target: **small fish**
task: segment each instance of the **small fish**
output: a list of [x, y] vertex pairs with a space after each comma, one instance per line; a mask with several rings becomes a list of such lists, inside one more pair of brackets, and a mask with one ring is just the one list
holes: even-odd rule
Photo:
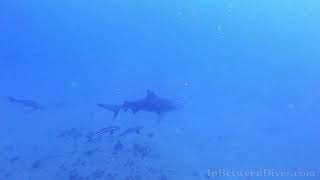
[[133, 133], [140, 134], [140, 132], [143, 127], [133, 127], [135, 128], [130, 128], [125, 131], [121, 134], [116, 137], [119, 138], [127, 135]]
[[25, 107], [30, 108], [34, 111], [39, 110], [41, 110], [45, 108], [36, 102], [32, 100], [20, 99], [12, 97], [9, 96], [8, 99], [9, 102], [19, 104], [24, 106]]
[[104, 128], [94, 134], [99, 135], [106, 133], [110, 133], [108, 134], [113, 135], [115, 131], [119, 130], [121, 128], [117, 126], [112, 126]]

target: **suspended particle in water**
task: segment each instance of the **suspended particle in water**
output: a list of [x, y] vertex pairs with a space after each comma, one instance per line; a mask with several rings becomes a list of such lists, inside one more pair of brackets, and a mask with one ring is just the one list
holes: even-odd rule
[[291, 104], [288, 104], [287, 108], [288, 106], [288, 109], [294, 109], [296, 107], [295, 104], [289, 103]]
[[78, 87], [78, 83], [74, 81], [73, 80], [70, 84], [71, 87], [74, 88]]
[[220, 25], [217, 26], [217, 31], [221, 31], [222, 30], [222, 26]]
[[226, 13], [229, 15], [231, 15], [232, 11], [233, 13], [234, 5], [232, 1], [228, 1], [230, 2], [226, 2]]
[[182, 134], [183, 132], [184, 131], [180, 128], [176, 128], [175, 131], [176, 134]]
[[185, 81], [184, 86], [190, 86], [190, 83], [186, 82]]

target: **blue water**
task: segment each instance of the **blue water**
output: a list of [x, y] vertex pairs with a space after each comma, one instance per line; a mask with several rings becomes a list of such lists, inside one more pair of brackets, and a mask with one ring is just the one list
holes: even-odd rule
[[[287, 0], [278, 1], [192, 0], [131, 1], [105, 0], [50, 0], [2, 0], [0, 4], [0, 158], [0, 180], [7, 180], [194, 180], [198, 179], [233, 180], [299, 180], [318, 180], [320, 175], [319, 116], [320, 104], [319, 77], [320, 41], [319, 2], [314, 0], [297, 1]], [[97, 107], [96, 103], [120, 104], [126, 100], [133, 100], [145, 97], [147, 88], [153, 91], [159, 96], [170, 99], [183, 108], [166, 114], [160, 120], [155, 113], [140, 112], [136, 113], [123, 112], [115, 119], [110, 111]], [[37, 103], [44, 108], [34, 111], [21, 103], [10, 102], [8, 96]], [[101, 129], [114, 126], [121, 128], [113, 134], [105, 133], [91, 141], [88, 137]], [[118, 135], [133, 127], [142, 127], [141, 133], [132, 133], [118, 139]]]

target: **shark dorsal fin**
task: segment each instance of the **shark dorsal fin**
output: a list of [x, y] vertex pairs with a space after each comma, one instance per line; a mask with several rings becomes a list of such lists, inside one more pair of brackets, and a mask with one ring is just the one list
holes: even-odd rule
[[154, 99], [158, 97], [153, 91], [149, 90], [147, 90], [147, 94], [146, 98], [149, 99]]

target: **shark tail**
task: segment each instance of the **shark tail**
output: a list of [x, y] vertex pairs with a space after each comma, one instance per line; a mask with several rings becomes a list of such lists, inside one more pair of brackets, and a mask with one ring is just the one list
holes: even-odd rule
[[97, 106], [108, 110], [113, 112], [114, 119], [115, 118], [117, 118], [122, 107], [122, 106], [117, 105], [103, 104], [97, 104]]

